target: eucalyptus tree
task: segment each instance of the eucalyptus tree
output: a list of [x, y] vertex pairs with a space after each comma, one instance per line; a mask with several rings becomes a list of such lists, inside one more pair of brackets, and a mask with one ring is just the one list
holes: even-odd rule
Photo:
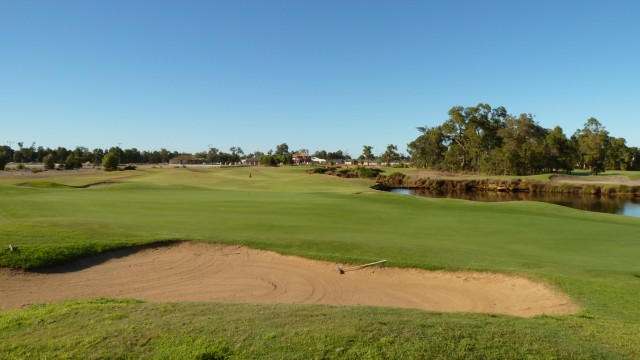
[[628, 170], [631, 166], [633, 156], [630, 150], [626, 145], [626, 140], [623, 138], [618, 138], [610, 137], [608, 143], [606, 150], [605, 159], [605, 168], [612, 170]]
[[362, 152], [363, 159], [367, 161], [368, 162], [372, 161], [375, 157], [373, 153], [373, 146], [365, 145], [363, 147], [363, 154]]
[[444, 137], [444, 143], [447, 149], [444, 159], [445, 167], [453, 171], [479, 171], [493, 149], [499, 147], [501, 142], [498, 132], [504, 125], [504, 119], [508, 116], [504, 107], [493, 109], [487, 104], [481, 104], [474, 107], [465, 107], [457, 106], [450, 109], [448, 113], [449, 117], [440, 127]]
[[574, 168], [576, 155], [575, 156], [575, 151], [570, 141], [563, 132], [562, 127], [557, 126], [547, 134], [545, 141], [545, 170], [548, 172], [552, 172], [562, 170], [569, 172]]
[[289, 153], [289, 148], [287, 144], [286, 143], [282, 143], [282, 144], [276, 146], [275, 155], [285, 155]]
[[501, 173], [507, 175], [528, 175], [542, 172], [544, 168], [544, 150], [547, 131], [536, 123], [531, 114], [522, 114], [518, 117], [506, 117], [505, 126], [497, 132], [502, 141], [502, 145], [500, 149], [502, 164]]
[[386, 149], [384, 153], [381, 156], [382, 160], [388, 164], [386, 165], [390, 165], [390, 162], [393, 161], [397, 160], [400, 158], [400, 154], [396, 151], [398, 150], [397, 146], [393, 144], [389, 144]]
[[584, 167], [588, 169], [591, 174], [597, 174], [605, 170], [605, 163], [606, 151], [609, 141], [609, 134], [598, 120], [592, 117], [588, 119], [583, 128], [578, 130], [575, 135], [577, 140], [580, 156]]
[[417, 130], [423, 133], [416, 139], [407, 145], [407, 150], [410, 156], [411, 161], [414, 166], [420, 168], [438, 168], [444, 158], [447, 148], [444, 143], [445, 139], [445, 136], [440, 126], [431, 128], [427, 127], [418, 127]]

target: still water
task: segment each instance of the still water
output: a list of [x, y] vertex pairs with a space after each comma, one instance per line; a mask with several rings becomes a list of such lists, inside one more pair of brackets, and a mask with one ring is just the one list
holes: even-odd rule
[[629, 216], [640, 217], [640, 198], [599, 196], [593, 195], [561, 194], [509, 192], [477, 191], [442, 191], [419, 189], [393, 189], [391, 192], [402, 194], [435, 198], [452, 198], [476, 201], [492, 202], [493, 201], [535, 201], [546, 202], [588, 211], [611, 213]]

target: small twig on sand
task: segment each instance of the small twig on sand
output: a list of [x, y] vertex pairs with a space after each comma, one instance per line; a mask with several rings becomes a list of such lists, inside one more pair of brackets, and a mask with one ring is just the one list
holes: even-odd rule
[[338, 267], [337, 268], [340, 274], [345, 274], [346, 271], [352, 271], [360, 269], [374, 265], [386, 262], [388, 260], [382, 260], [378, 261], [348, 268], [344, 268]]

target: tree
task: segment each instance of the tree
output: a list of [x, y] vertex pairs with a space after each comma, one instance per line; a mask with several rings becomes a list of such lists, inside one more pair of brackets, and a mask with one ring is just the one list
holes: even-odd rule
[[326, 158], [327, 160], [342, 159], [348, 158], [346, 154], [345, 154], [340, 150], [335, 151], [337, 152], [329, 152], [326, 154]]
[[276, 146], [275, 155], [285, 155], [289, 153], [289, 148], [287, 144], [285, 143], [281, 144]]
[[372, 161], [374, 158], [373, 152], [373, 148], [372, 146], [364, 145], [363, 148], [363, 153], [362, 155], [364, 160], [365, 160], [368, 162]]
[[628, 149], [631, 155], [631, 160], [630, 165], [628, 170], [640, 171], [640, 149], [637, 147], [632, 147]]
[[444, 143], [445, 138], [441, 128], [439, 127], [430, 128], [426, 127], [419, 127], [418, 130], [424, 133], [415, 140], [407, 145], [407, 149], [411, 157], [411, 161], [417, 168], [434, 168], [438, 167], [444, 158], [444, 155], [447, 149]]
[[522, 114], [517, 118], [507, 117], [504, 128], [499, 130], [498, 133], [502, 140], [502, 148], [493, 152], [494, 156], [500, 159], [501, 165], [494, 163], [494, 167], [493, 171], [505, 175], [528, 175], [540, 173], [544, 167], [544, 145], [547, 134], [544, 128], [540, 127], [533, 119], [533, 116], [529, 114]]
[[0, 171], [3, 171], [5, 168], [8, 162], [8, 156], [4, 153], [0, 153]]
[[102, 162], [102, 166], [103, 166], [105, 171], [112, 171], [117, 169], [118, 167], [119, 161], [118, 157], [120, 156], [117, 153], [113, 152], [108, 152], [103, 158]]
[[55, 154], [56, 156], [56, 161], [60, 163], [62, 162], [66, 159], [68, 155], [68, 151], [66, 148], [62, 147], [58, 147], [56, 150]]
[[239, 147], [231, 147], [229, 150], [233, 155], [237, 155], [239, 157], [243, 155], [244, 155], [244, 151]]
[[612, 170], [628, 170], [632, 161], [632, 154], [630, 150], [626, 145], [626, 140], [623, 138], [618, 138], [610, 137], [608, 143], [605, 156], [605, 168]]
[[69, 170], [79, 168], [83, 167], [82, 166], [81, 159], [77, 157], [76, 157], [74, 153], [70, 153], [63, 163], [64, 164], [64, 168]]
[[206, 158], [208, 163], [217, 163], [221, 162], [220, 160], [219, 151], [217, 148], [213, 147], [212, 146], [209, 150], [209, 151]]
[[102, 160], [104, 156], [104, 152], [102, 149], [98, 148], [97, 148], [93, 150], [92, 154], [92, 158], [91, 162], [95, 165], [101, 164]]
[[327, 160], [328, 158], [328, 153], [324, 150], [319, 150], [321, 151], [316, 151], [313, 155], [313, 156], [318, 158]]
[[168, 162], [169, 152], [167, 149], [163, 148], [161, 148], [159, 152], [159, 153], [161, 160], [162, 163], [166, 163]]
[[260, 158], [260, 164], [266, 166], [277, 166], [278, 164], [276, 155], [262, 155]]
[[43, 159], [43, 163], [44, 169], [48, 170], [52, 170], [55, 169], [55, 158], [53, 154], [47, 154]]
[[562, 127], [557, 126], [546, 136], [545, 143], [545, 169], [550, 172], [559, 170], [563, 170], [570, 172], [573, 168], [575, 163], [574, 160], [574, 153], [572, 145], [563, 132]]
[[391, 161], [397, 160], [400, 158], [400, 154], [396, 151], [398, 150], [396, 145], [390, 144], [389, 144], [386, 149], [385, 153], [382, 154], [382, 160], [387, 163], [387, 166], [389, 166]]
[[606, 149], [608, 145], [608, 133], [597, 119], [593, 118], [589, 118], [585, 124], [583, 129], [576, 132], [576, 136], [578, 144], [580, 157], [584, 166], [589, 169], [590, 174], [597, 174], [605, 170], [605, 161]]

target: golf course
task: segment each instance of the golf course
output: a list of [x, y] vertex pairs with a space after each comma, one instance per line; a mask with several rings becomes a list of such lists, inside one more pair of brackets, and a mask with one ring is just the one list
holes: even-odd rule
[[[0, 177], [0, 276], [5, 284], [0, 287], [0, 358], [187, 358], [210, 359], [279, 358], [444, 358], [632, 359], [640, 357], [640, 267], [638, 262], [640, 218], [589, 212], [538, 202], [481, 203], [461, 200], [419, 198], [372, 190], [373, 181], [307, 173], [308, 167], [250, 167], [209, 169], [148, 167], [140, 170], [107, 172], [93, 170], [2, 173]], [[540, 286], [571, 304], [565, 311], [521, 315], [489, 310], [431, 310], [412, 306], [392, 306], [377, 302], [398, 278], [380, 286], [364, 284], [352, 295], [329, 294], [340, 301], [306, 301], [296, 298], [261, 297], [245, 293], [236, 303], [231, 295], [212, 302], [198, 289], [223, 269], [238, 279], [252, 263], [235, 263], [233, 256], [265, 261], [295, 261], [301, 266], [276, 268], [274, 278], [305, 274], [326, 284], [374, 276], [448, 274], [453, 285], [455, 274], [466, 274], [467, 281], [490, 276], [497, 285], [516, 279]], [[178, 249], [189, 256], [166, 259], [170, 270], [156, 276], [164, 278], [163, 286], [149, 290], [135, 287], [142, 273], [126, 260], [146, 255], [150, 265], [172, 249]], [[93, 270], [100, 287], [129, 289], [109, 296], [65, 296], [65, 289], [81, 288], [72, 276]], [[195, 276], [183, 266], [204, 262], [192, 254], [208, 252], [206, 245], [221, 253], [208, 265], [223, 262], [208, 275]], [[335, 268], [365, 264], [385, 259], [384, 264], [340, 275]], [[47, 291], [52, 300], [19, 302], [18, 293], [36, 298]], [[57, 276], [67, 276], [54, 286], [46, 282]], [[309, 272], [311, 266], [321, 266], [319, 276]], [[497, 292], [488, 285], [481, 285], [489, 295]], [[275, 280], [274, 289], [284, 286]]]

